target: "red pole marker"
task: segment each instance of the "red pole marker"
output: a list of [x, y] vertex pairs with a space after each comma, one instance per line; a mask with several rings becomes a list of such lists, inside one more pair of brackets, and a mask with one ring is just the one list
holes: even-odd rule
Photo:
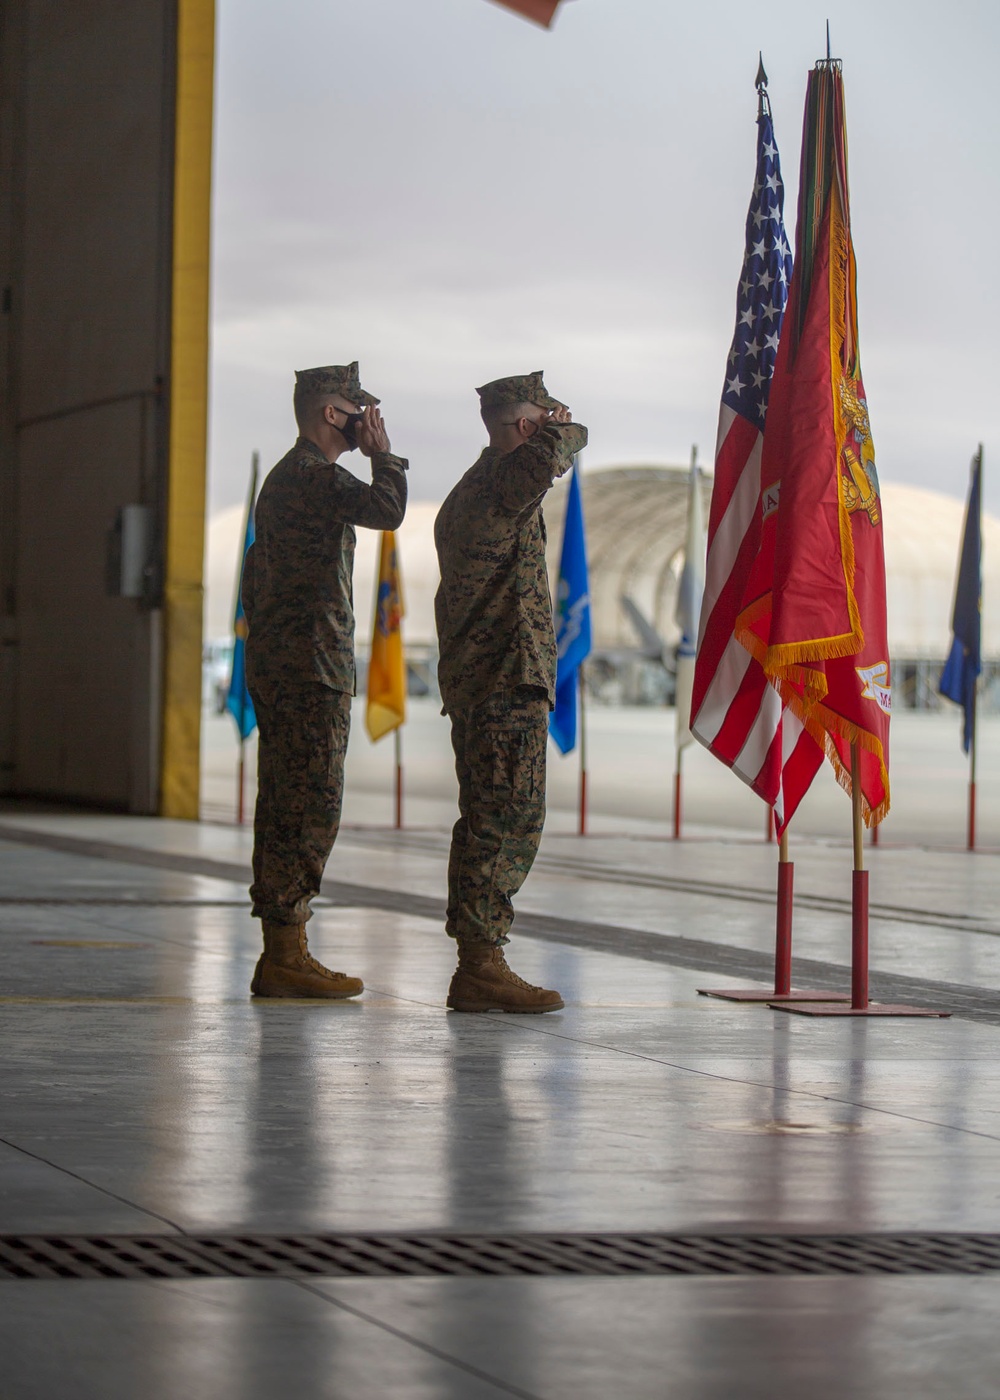
[[976, 847], [976, 781], [971, 781], [969, 785], [968, 834], [968, 851], [974, 851]]
[[776, 996], [787, 997], [791, 990], [791, 965], [794, 865], [788, 858], [787, 829], [780, 840], [777, 886], [776, 937], [774, 991]]
[[700, 995], [736, 1002], [781, 1005], [791, 1002], [803, 1003], [840, 1002], [846, 1004], [848, 999], [845, 994], [816, 990], [791, 990], [791, 964], [793, 905], [794, 863], [789, 859], [788, 832], [787, 827], [780, 838], [777, 883], [774, 983], [773, 991], [758, 987], [709, 989], [698, 989]]
[[851, 1006], [854, 1011], [867, 1011], [869, 1004], [869, 989], [868, 966], [869, 959], [868, 870], [854, 869], [852, 884], [852, 984]]

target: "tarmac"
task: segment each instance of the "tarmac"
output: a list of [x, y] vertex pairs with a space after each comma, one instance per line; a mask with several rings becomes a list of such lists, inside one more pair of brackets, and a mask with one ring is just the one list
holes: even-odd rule
[[[454, 949], [442, 931], [447, 834], [444, 807], [428, 801], [407, 830], [351, 824], [342, 831], [309, 934], [316, 954], [366, 979], [359, 1003], [252, 1002], [247, 989], [260, 937], [245, 900], [250, 831], [220, 822], [186, 823], [18, 808], [0, 810], [0, 899], [3, 1126], [0, 1148], [0, 1393], [8, 1400], [324, 1397], [381, 1400], [640, 1397], [996, 1396], [1000, 1283], [1000, 863], [995, 855], [897, 845], [871, 849], [872, 996], [951, 1013], [944, 1019], [816, 1019], [700, 997], [701, 987], [768, 985], [773, 966], [775, 848], [747, 831], [694, 828], [682, 843], [596, 815], [591, 836], [551, 830], [522, 896], [508, 957], [519, 973], [563, 992], [566, 1010], [541, 1017], [461, 1016], [443, 1009]], [[848, 841], [809, 836], [794, 844], [796, 983], [830, 991], [849, 986], [850, 852]]]

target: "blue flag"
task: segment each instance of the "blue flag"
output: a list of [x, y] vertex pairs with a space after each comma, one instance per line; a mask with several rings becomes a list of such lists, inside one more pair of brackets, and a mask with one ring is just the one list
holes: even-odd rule
[[565, 520], [555, 612], [556, 641], [558, 658], [556, 682], [555, 708], [550, 717], [550, 732], [558, 748], [565, 754], [575, 748], [577, 733], [577, 696], [579, 668], [592, 647], [588, 572], [581, 489], [579, 479], [579, 461], [577, 457], [571, 476]]
[[977, 678], [981, 671], [981, 597], [982, 593], [981, 502], [982, 446], [974, 459], [955, 597], [952, 627], [954, 638], [951, 651], [942, 673], [939, 685], [940, 693], [964, 707], [963, 744], [965, 752], [969, 752], [973, 735]]
[[257, 482], [258, 460], [255, 452], [253, 463], [245, 524], [243, 546], [239, 562], [234, 613], [234, 644], [231, 675], [226, 703], [226, 707], [233, 716], [241, 740], [246, 740], [253, 732], [257, 724], [253, 703], [247, 687], [245, 665], [245, 642], [248, 630], [241, 597], [243, 569], [247, 553], [255, 539], [254, 515]]

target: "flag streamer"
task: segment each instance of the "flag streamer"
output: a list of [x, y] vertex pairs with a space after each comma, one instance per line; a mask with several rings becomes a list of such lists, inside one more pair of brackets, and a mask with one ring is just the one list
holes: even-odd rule
[[248, 629], [242, 601], [242, 578], [247, 554], [255, 539], [254, 517], [259, 463], [258, 455], [254, 452], [243, 534], [243, 545], [238, 564], [234, 610], [234, 645], [230, 680], [226, 701], [226, 708], [234, 718], [241, 744], [252, 735], [257, 723], [252, 699], [247, 686], [245, 659], [245, 645]]
[[559, 577], [556, 593], [555, 620], [557, 656], [555, 707], [550, 717], [550, 733], [560, 751], [565, 755], [577, 745], [577, 712], [580, 668], [591, 650], [592, 638], [588, 569], [579, 461], [577, 457], [572, 471], [567, 499]]
[[401, 627], [404, 610], [395, 531], [383, 531], [381, 539], [371, 651], [368, 674], [366, 728], [373, 743], [406, 722], [406, 672]]
[[940, 693], [964, 708], [963, 749], [968, 754], [973, 743], [977, 679], [981, 671], [982, 548], [981, 535], [981, 499], [982, 449], [981, 445], [973, 462], [956, 588], [952, 622], [953, 644], [939, 682]]
[[494, 0], [494, 3], [519, 14], [546, 28], [550, 28], [561, 0]]

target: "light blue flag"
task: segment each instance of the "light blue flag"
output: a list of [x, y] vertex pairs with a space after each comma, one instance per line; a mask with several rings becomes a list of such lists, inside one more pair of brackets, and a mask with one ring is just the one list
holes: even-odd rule
[[589, 586], [579, 462], [577, 457], [571, 476], [565, 520], [555, 612], [556, 641], [558, 658], [556, 684], [555, 708], [550, 717], [550, 732], [558, 748], [565, 754], [575, 747], [577, 735], [578, 674], [581, 664], [590, 652], [592, 643]]
[[245, 664], [245, 642], [248, 630], [241, 596], [243, 569], [247, 553], [255, 539], [254, 515], [258, 468], [258, 458], [254, 453], [250, 490], [248, 499], [243, 546], [237, 573], [236, 601], [234, 611], [234, 644], [231, 677], [225, 706], [234, 717], [241, 741], [246, 740], [253, 732], [257, 724], [253, 703], [247, 686]]

